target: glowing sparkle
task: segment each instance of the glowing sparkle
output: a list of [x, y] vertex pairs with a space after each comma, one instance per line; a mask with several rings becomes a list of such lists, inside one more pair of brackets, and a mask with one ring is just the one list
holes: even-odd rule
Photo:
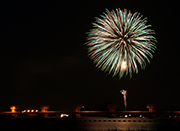
[[123, 61], [121, 67], [122, 65], [122, 69], [126, 69], [127, 67], [127, 62], [125, 61]]

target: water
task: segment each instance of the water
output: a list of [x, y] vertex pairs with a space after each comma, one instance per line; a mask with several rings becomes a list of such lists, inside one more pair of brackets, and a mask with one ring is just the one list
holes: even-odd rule
[[[176, 121], [169, 120], [165, 123], [161, 123], [157, 121], [157, 120], [153, 122], [152, 119], [150, 123], [147, 119], [145, 123], [145, 119], [140, 122], [139, 121], [133, 122], [134, 119], [130, 121], [129, 119], [124, 120], [124, 119], [119, 122], [120, 119], [113, 118], [104, 118], [100, 123], [100, 118], [98, 119], [93, 118], [93, 120], [89, 121], [91, 119], [75, 119], [73, 120], [69, 118], [1, 118], [0, 121], [0, 131], [83, 131], [111, 131], [136, 131], [134, 130], [143, 131], [153, 130], [162, 131], [180, 131], [180, 120]], [[106, 119], [105, 123], [104, 121]]]

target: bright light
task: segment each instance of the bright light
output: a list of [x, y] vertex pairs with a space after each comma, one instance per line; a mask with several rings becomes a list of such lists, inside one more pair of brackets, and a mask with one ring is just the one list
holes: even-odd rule
[[139, 116], [142, 117], [142, 115]]
[[12, 106], [10, 107], [11, 111], [11, 112], [15, 112], [16, 106]]
[[24, 111], [21, 112], [24, 113]]
[[126, 69], [127, 67], [127, 62], [125, 61], [123, 61], [121, 65], [122, 67], [122, 69]]
[[125, 117], [128, 117], [126, 114]]
[[30, 110], [27, 110], [27, 112], [30, 112]]
[[26, 110], [22, 111], [25, 112], [26, 112]]
[[131, 116], [131, 114], [128, 115]]
[[60, 115], [61, 119], [63, 117], [69, 117], [69, 115], [67, 114], [62, 114]]
[[31, 110], [31, 112], [34, 112], [34, 110]]
[[35, 112], [38, 112], [38, 110], [35, 110]]

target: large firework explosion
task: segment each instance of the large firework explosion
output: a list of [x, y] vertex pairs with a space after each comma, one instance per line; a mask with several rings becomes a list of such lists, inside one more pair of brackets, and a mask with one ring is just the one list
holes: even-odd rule
[[156, 47], [155, 43], [157, 39], [151, 35], [156, 33], [148, 28], [152, 25], [146, 25], [146, 18], [142, 19], [142, 14], [140, 17], [140, 13], [136, 13], [132, 14], [125, 9], [122, 11], [118, 9], [110, 11], [106, 9], [106, 13], [100, 16], [103, 18], [96, 18], [96, 23], [93, 23], [94, 27], [88, 34], [87, 43], [89, 54], [96, 65], [96, 67], [100, 68], [106, 72], [113, 73], [113, 77], [118, 74], [120, 79], [126, 72], [126, 76], [129, 72], [130, 78], [134, 72], [138, 73], [138, 68], [137, 63], [144, 69], [146, 65], [146, 59], [150, 64], [149, 58], [147, 57], [153, 58], [152, 52], [154, 53]]

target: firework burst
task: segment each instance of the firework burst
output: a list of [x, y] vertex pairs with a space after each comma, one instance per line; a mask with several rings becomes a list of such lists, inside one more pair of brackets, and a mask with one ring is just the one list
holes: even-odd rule
[[138, 73], [138, 68], [137, 63], [144, 69], [146, 65], [147, 60], [150, 64], [149, 58], [153, 57], [152, 53], [154, 53], [156, 47], [155, 42], [157, 42], [155, 37], [151, 36], [156, 33], [148, 27], [152, 25], [146, 25], [146, 18], [142, 19], [142, 14], [140, 17], [140, 13], [136, 13], [132, 14], [125, 9], [122, 11], [118, 9], [110, 11], [106, 9], [106, 13], [100, 16], [103, 18], [96, 18], [96, 23], [93, 23], [94, 27], [89, 33], [88, 31], [88, 36], [86, 45], [88, 46], [89, 55], [96, 65], [96, 67], [100, 68], [106, 72], [113, 73], [113, 77], [118, 74], [120, 79], [124, 74], [132, 76], [132, 73]]

